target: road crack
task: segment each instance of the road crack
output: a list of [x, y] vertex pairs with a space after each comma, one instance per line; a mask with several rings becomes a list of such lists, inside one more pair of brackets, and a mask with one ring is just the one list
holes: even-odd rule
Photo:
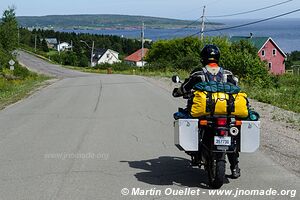
[[103, 86], [102, 82], [100, 79], [100, 84], [99, 91], [96, 104], [94, 110], [94, 114], [98, 109], [99, 105], [102, 94], [102, 90]]

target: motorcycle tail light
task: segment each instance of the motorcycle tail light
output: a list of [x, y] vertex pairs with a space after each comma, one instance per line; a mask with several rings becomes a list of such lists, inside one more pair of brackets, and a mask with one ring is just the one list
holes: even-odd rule
[[218, 118], [217, 121], [217, 125], [220, 126], [226, 126], [227, 124], [227, 119], [225, 118]]
[[220, 135], [223, 136], [227, 135], [227, 131], [225, 130], [220, 130]]

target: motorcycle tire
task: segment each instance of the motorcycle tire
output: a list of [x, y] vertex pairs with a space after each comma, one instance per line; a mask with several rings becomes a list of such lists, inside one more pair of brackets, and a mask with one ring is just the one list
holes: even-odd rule
[[224, 182], [225, 176], [225, 160], [211, 160], [210, 165], [208, 168], [209, 186], [214, 189], [217, 189], [221, 188]]

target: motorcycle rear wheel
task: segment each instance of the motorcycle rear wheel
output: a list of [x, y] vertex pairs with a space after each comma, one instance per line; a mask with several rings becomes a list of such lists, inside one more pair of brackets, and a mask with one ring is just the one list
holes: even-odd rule
[[208, 173], [209, 183], [210, 187], [214, 189], [218, 189], [221, 188], [224, 183], [225, 175], [225, 160], [221, 159], [215, 159], [210, 161], [210, 165], [208, 168]]

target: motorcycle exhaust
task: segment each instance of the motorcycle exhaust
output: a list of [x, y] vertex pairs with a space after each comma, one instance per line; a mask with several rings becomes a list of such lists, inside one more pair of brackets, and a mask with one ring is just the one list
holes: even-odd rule
[[231, 127], [230, 130], [230, 134], [233, 136], [237, 136], [239, 133], [239, 129], [236, 127]]

